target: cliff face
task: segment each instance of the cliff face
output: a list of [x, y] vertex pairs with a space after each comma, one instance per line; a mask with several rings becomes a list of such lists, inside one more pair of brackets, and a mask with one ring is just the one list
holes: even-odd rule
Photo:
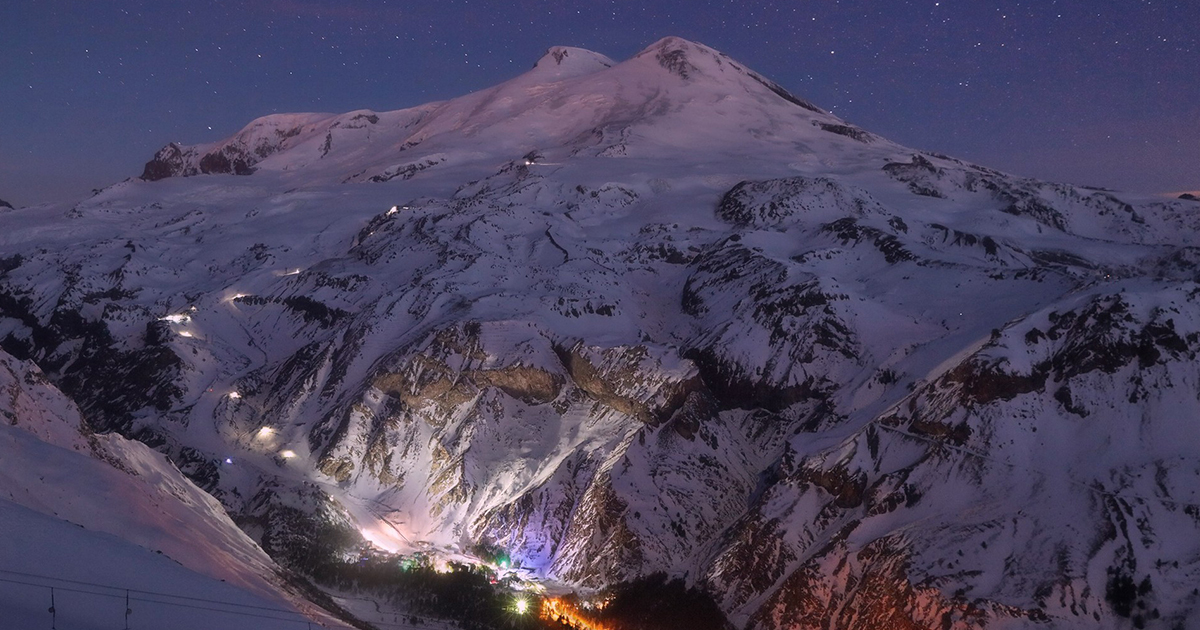
[[554, 49], [527, 74], [480, 93], [398, 112], [274, 116], [260, 119], [224, 143], [162, 149], [142, 176], [57, 213], [13, 211], [1, 215], [0, 338], [7, 352], [37, 362], [97, 428], [135, 437], [166, 453], [272, 552], [290, 557], [313, 531], [365, 532], [390, 548], [464, 552], [480, 541], [499, 544], [530, 573], [593, 588], [662, 570], [711, 586], [735, 622], [761, 628], [912, 628], [1180, 626], [1197, 615], [1198, 443], [1197, 205], [1031, 181], [941, 156], [908, 150], [837, 119], [710, 48], [670, 37], [622, 64], [578, 49]]

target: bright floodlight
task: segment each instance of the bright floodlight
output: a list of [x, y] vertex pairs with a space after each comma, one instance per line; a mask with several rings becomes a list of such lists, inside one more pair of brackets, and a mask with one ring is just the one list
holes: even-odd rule
[[240, 399], [241, 397], [240, 393], [236, 391], [232, 391], [227, 395], [231, 399]]
[[286, 459], [290, 459], [296, 457], [296, 453], [291, 450], [284, 450], [279, 454]]
[[528, 603], [526, 599], [522, 598], [518, 598], [515, 602], [515, 609], [518, 614], [523, 614], [527, 611]]
[[257, 433], [257, 438], [262, 439], [268, 438], [273, 435], [275, 431], [272, 427], [264, 426]]
[[192, 333], [188, 331], [181, 331], [180, 330], [179, 335], [186, 338], [192, 338], [194, 337], [193, 333]]

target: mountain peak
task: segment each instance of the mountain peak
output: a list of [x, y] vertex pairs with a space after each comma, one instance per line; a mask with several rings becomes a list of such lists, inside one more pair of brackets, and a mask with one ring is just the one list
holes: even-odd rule
[[[528, 72], [490, 88], [441, 103], [392, 112], [355, 111], [344, 114], [274, 114], [254, 121], [230, 138], [210, 145], [166, 145], [146, 164], [141, 178], [149, 182], [169, 177], [208, 174], [250, 175], [260, 170], [326, 172], [331, 181], [387, 181], [407, 172], [405, 179], [428, 167], [426, 156], [439, 165], [460, 141], [479, 146], [481, 133], [488, 136], [487, 147], [509, 146], [519, 155], [536, 148], [556, 146], [606, 155], [667, 155], [683, 146], [739, 151], [764, 143], [788, 152], [806, 143], [818, 124], [820, 133], [841, 133], [861, 142], [866, 136], [724, 54], [702, 44], [671, 36], [659, 40], [621, 64], [602, 54], [575, 47], [551, 46]], [[689, 130], [702, 126], [709, 132], [699, 137]], [[391, 147], [400, 147], [409, 152], [399, 159]], [[768, 134], [760, 133], [761, 128], [781, 130]], [[807, 110], [799, 113], [785, 102]], [[635, 125], [645, 133], [630, 133]]]
[[701, 50], [711, 52], [717, 52], [712, 49], [702, 44], [676, 36], [666, 36], [644, 48], [637, 56], [653, 52], [668, 51], [687, 51], [691, 49]]
[[534, 71], [539, 77], [550, 76], [556, 79], [562, 79], [585, 75], [612, 67], [616, 64], [613, 60], [602, 54], [580, 48], [561, 46], [555, 46], [548, 49], [545, 54], [534, 64]]
[[667, 36], [650, 45], [634, 56], [634, 60], [653, 58], [663, 69], [686, 80], [704, 76], [709, 78], [728, 77], [748, 78], [787, 101], [815, 113], [826, 114], [826, 112], [813, 104], [792, 94], [778, 84], [739, 63], [724, 53], [700, 43], [695, 42], [676, 36]]
[[697, 63], [703, 64], [702, 57], [707, 56], [713, 58], [724, 55], [708, 47], [676, 36], [667, 36], [652, 44], [635, 55], [635, 59], [653, 56], [664, 69], [685, 79], [689, 78], [698, 68]]

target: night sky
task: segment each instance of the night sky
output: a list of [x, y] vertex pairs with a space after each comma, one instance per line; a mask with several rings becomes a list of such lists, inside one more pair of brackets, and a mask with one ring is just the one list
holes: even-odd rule
[[88, 0], [7, 0], [0, 5], [0, 198], [21, 205], [70, 199], [140, 172], [143, 163], [170, 140], [192, 145], [228, 137], [257, 116], [278, 112], [400, 109], [488, 87], [527, 70], [552, 45], [582, 46], [622, 61], [663, 36], [676, 35], [715, 47], [849, 121], [908, 146], [949, 154], [1021, 175], [1132, 191], [1162, 192], [1200, 189], [1200, 2], [1151, 0], [946, 0], [692, 1], [376, 0], [130, 1]]

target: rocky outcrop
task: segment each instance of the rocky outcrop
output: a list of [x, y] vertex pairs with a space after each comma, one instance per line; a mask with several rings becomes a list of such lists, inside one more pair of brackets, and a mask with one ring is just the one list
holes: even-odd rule
[[[295, 146], [301, 139], [302, 134], [315, 132], [312, 123], [322, 118], [314, 115], [275, 115], [257, 119], [233, 137], [215, 144], [196, 146], [183, 146], [173, 142], [160, 149], [144, 167], [140, 180], [155, 181], [171, 177], [184, 177], [206, 174], [252, 175], [257, 169], [257, 163], [279, 152]], [[326, 120], [322, 126], [331, 129], [342, 127], [347, 128], [377, 123], [378, 116], [353, 112], [335, 120]]]
[[146, 181], [156, 181], [170, 177], [194, 174], [198, 171], [189, 165], [190, 155], [185, 155], [184, 150], [181, 146], [175, 143], [170, 143], [158, 151], [152, 159], [145, 164], [143, 172], [140, 178]]
[[842, 217], [858, 217], [885, 212], [882, 206], [864, 191], [852, 189], [832, 178], [793, 177], [787, 179], [740, 183], [725, 194], [717, 208], [717, 217], [740, 228], [767, 228], [790, 224], [827, 221]]

